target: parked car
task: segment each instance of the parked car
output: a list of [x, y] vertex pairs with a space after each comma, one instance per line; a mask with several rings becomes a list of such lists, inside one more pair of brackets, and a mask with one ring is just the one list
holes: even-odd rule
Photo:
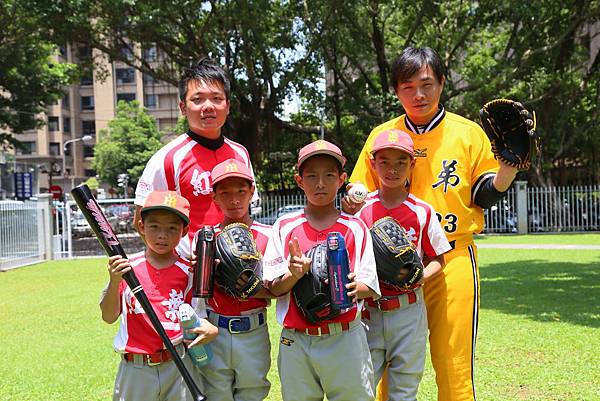
[[[132, 225], [135, 207], [135, 205], [131, 204], [110, 204], [112, 205], [107, 205], [105, 209], [107, 217], [117, 232], [119, 233], [132, 232]], [[113, 220], [115, 224], [113, 225], [113, 222], [110, 220]]]
[[277, 209], [269, 212], [263, 216], [256, 218], [257, 221], [263, 224], [271, 225], [280, 217], [286, 214], [298, 211], [304, 209], [305, 205], [299, 204], [291, 204], [293, 205], [288, 205], [280, 207]]

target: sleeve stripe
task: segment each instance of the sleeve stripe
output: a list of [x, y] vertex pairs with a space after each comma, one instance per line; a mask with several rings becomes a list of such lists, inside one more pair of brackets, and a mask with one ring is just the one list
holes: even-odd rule
[[192, 140], [188, 135], [184, 134], [178, 138], [173, 141], [173, 147], [169, 149], [164, 159], [164, 166], [165, 176], [167, 181], [167, 185], [168, 189], [173, 191], [176, 190], [175, 174], [175, 170], [174, 161], [175, 154], [179, 149]]
[[481, 187], [487, 180], [487, 179], [495, 177], [496, 173], [486, 173], [479, 177], [473, 187], [472, 194], [472, 199], [475, 199], [478, 192]]

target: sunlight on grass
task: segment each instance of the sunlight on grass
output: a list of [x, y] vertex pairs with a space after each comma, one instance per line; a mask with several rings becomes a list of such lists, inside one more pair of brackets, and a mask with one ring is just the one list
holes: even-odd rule
[[[476, 360], [476, 380], [479, 399], [496, 401], [599, 400], [600, 367], [600, 315], [597, 296], [600, 290], [600, 253], [596, 251], [524, 250], [480, 249], [481, 273], [481, 314]], [[107, 277], [105, 259], [83, 259], [44, 263], [0, 274], [0, 320], [0, 347], [3, 351], [3, 362], [0, 366], [0, 400], [111, 400], [113, 383], [119, 358], [112, 350], [112, 341], [118, 326], [102, 323], [97, 302]], [[272, 386], [268, 401], [281, 401], [276, 359], [280, 329], [275, 320], [273, 306], [269, 311], [272, 364], [269, 376]], [[434, 375], [428, 358], [426, 370], [419, 394], [419, 400], [436, 400]]]

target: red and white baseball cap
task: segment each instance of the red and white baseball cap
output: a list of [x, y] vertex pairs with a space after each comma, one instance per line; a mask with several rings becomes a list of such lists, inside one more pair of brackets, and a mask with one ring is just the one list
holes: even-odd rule
[[188, 225], [190, 221], [189, 217], [190, 211], [190, 204], [188, 200], [173, 191], [152, 191], [148, 196], [141, 211], [142, 214], [151, 210], [168, 210], [178, 215], [183, 220], [185, 225]]
[[233, 177], [237, 177], [242, 178], [254, 183], [254, 179], [250, 170], [248, 166], [244, 163], [236, 159], [228, 159], [216, 165], [211, 172], [211, 184], [214, 189], [215, 184], [227, 178]]
[[376, 138], [371, 149], [371, 154], [374, 155], [377, 151], [388, 148], [395, 148], [409, 154], [414, 159], [414, 142], [408, 133], [398, 129], [390, 129], [381, 132]]
[[317, 140], [303, 147], [299, 152], [298, 163], [298, 170], [302, 164], [310, 157], [321, 154], [328, 155], [333, 157], [340, 162], [342, 167], [346, 164], [346, 159], [343, 155], [340, 149], [335, 145], [327, 141], [323, 140]]

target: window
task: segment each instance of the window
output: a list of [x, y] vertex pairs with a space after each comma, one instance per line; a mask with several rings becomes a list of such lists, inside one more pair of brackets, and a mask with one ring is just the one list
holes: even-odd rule
[[89, 46], [87, 46], [83, 45], [78, 48], [78, 58], [81, 60], [87, 60], [91, 59], [92, 55], [92, 48]]
[[92, 169], [84, 169], [84, 175], [87, 177], [95, 177], [97, 173], [96, 174], [96, 170]]
[[69, 93], [65, 93], [62, 99], [61, 104], [62, 109], [67, 110], [69, 109], [70, 105], [70, 98]]
[[[94, 155], [94, 147], [95, 146], [91, 145], [84, 144], [83, 149], [84, 158], [85, 157], [93, 157]], [[95, 173], [94, 174], [95, 176]]]
[[63, 120], [63, 132], [66, 133], [70, 133], [71, 131], [71, 119], [68, 117], [64, 117]]
[[82, 136], [88, 135], [95, 136], [96, 132], [95, 121], [93, 120], [83, 120], [82, 123]]
[[52, 156], [60, 156], [60, 143], [52, 142], [50, 142], [49, 145], [49, 154]]
[[148, 108], [157, 108], [158, 106], [158, 95], [152, 94], [148, 95], [145, 95], [144, 100], [144, 106]]
[[50, 132], [60, 131], [60, 124], [59, 117], [53, 116], [49, 116], [48, 119], [48, 128]]
[[82, 74], [80, 82], [81, 87], [82, 86], [92, 86], [93, 84], [93, 76], [92, 72], [86, 71]]
[[157, 83], [157, 80], [152, 76], [148, 74], [144, 73], [143, 76], [143, 81], [144, 85], [152, 85]]
[[119, 93], [121, 94], [117, 94], [117, 102], [122, 101], [130, 102], [136, 100], [136, 96], [135, 93]]
[[134, 56], [132, 50], [128, 47], [123, 47], [121, 50], [121, 54], [124, 59], [129, 60], [133, 60], [134, 58]]
[[84, 110], [94, 110], [94, 97], [92, 96], [81, 96], [81, 109]]
[[116, 80], [117, 84], [122, 85], [120, 84], [125, 84], [134, 83], [135, 81], [135, 70], [132, 68], [118, 68], [115, 70]]
[[18, 146], [16, 148], [16, 154], [19, 155], [26, 155], [33, 154], [37, 152], [36, 142], [20, 142]]
[[156, 61], [157, 59], [157, 50], [155, 46], [150, 46], [152, 47], [144, 48], [143, 51], [143, 57], [145, 61], [149, 62]]

